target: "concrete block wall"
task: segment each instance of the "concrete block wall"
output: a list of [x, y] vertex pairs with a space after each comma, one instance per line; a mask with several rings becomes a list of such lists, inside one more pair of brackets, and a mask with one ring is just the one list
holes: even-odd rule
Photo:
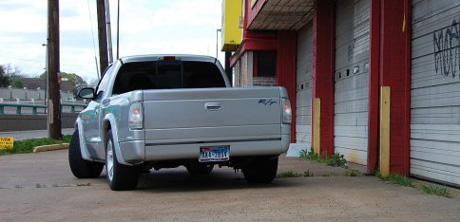
[[[41, 89], [40, 90], [34, 89], [27, 89], [7, 88], [0, 88], [0, 99], [1, 97], [4, 101], [16, 101], [17, 98], [24, 101], [29, 101], [33, 99], [36, 101], [41, 100], [43, 101], [45, 97], [45, 90]], [[74, 98], [74, 97], [73, 93], [69, 92], [61, 92], [61, 99], [64, 101], [69, 98]]]
[[[6, 114], [4, 115], [0, 115], [0, 132], [18, 131], [35, 130], [42, 130], [47, 128], [47, 120], [46, 122], [47, 115], [14, 115]], [[74, 113], [61, 113], [61, 120], [62, 128], [70, 128], [74, 127], [74, 124], [78, 115]]]
[[255, 86], [276, 86], [277, 84], [277, 78], [275, 77], [254, 77], [253, 84]]

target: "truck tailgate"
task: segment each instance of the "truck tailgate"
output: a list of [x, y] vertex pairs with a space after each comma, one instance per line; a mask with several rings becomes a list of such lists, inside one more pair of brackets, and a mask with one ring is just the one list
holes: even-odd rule
[[276, 87], [264, 88], [218, 88], [196, 89], [152, 90], [144, 90], [144, 123], [146, 143], [152, 145], [162, 145], [182, 143], [207, 143], [257, 140], [279, 140], [281, 128], [280, 95], [280, 88]]

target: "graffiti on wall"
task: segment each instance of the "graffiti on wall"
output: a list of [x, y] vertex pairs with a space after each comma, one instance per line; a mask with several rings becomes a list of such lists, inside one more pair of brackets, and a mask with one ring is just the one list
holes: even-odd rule
[[433, 32], [433, 43], [434, 51], [435, 69], [436, 73], [445, 76], [449, 76], [453, 78], [457, 77], [460, 78], [460, 23], [454, 19], [451, 25], [446, 28]]

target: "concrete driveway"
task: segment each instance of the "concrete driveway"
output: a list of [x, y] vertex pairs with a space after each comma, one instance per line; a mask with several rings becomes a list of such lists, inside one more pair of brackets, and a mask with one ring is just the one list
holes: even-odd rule
[[248, 184], [240, 173], [227, 168], [215, 169], [211, 175], [203, 176], [190, 176], [184, 168], [161, 170], [141, 177], [139, 189], [133, 191], [117, 192], [111, 191], [107, 186], [104, 175], [96, 179], [79, 180], [72, 176], [67, 163], [67, 150], [47, 152], [48, 153], [0, 156], [0, 221], [418, 221], [460, 221], [460, 197], [448, 198], [428, 195], [414, 189], [385, 183], [374, 177], [363, 176], [357, 177], [336, 176], [345, 172], [340, 168], [333, 168], [296, 159], [283, 158], [280, 162], [279, 173], [292, 170], [301, 173], [308, 170], [318, 176], [311, 177], [277, 178], [272, 184], [262, 185]]

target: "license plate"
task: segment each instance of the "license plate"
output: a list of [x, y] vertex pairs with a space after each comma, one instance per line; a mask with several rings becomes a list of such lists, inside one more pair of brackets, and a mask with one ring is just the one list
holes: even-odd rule
[[229, 154], [230, 154], [228, 145], [225, 145], [221, 146], [206, 146], [200, 147], [200, 153], [199, 162], [222, 162], [229, 161]]

